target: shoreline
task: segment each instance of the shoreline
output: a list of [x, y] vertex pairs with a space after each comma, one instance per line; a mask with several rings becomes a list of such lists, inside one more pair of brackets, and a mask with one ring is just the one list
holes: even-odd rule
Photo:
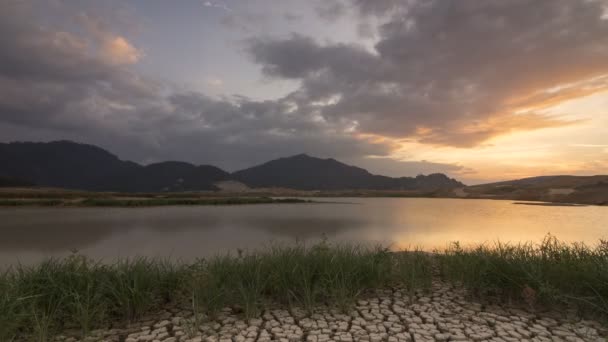
[[314, 201], [295, 198], [281, 198], [281, 199], [266, 197], [219, 197], [215, 198], [151, 198], [133, 199], [111, 198], [61, 199], [0, 199], [0, 208], [5, 207], [50, 207], [71, 208], [94, 207], [120, 207], [124, 208], [145, 207], [176, 206], [206, 206], [229, 205], [279, 204], [315, 203]]
[[513, 204], [517, 205], [521, 205], [542, 206], [554, 206], [575, 207], [586, 207], [591, 205], [585, 204], [570, 203], [550, 202], [533, 202], [529, 201], [523, 202], [517, 201], [519, 202], [513, 202]]
[[103, 191], [87, 191], [56, 188], [40, 188], [36, 187], [22, 188], [9, 188], [0, 188], [0, 207], [17, 206], [93, 206], [110, 206], [109, 202], [114, 201], [114, 206], [134, 207], [141, 206], [186, 205], [254, 204], [262, 202], [270, 203], [274, 200], [278, 199], [298, 201], [311, 201], [315, 199], [320, 202], [325, 202], [321, 199], [344, 198], [404, 198], [498, 200], [511, 201], [515, 204], [523, 204], [547, 206], [608, 206], [608, 202], [592, 198], [584, 199], [578, 199], [541, 196], [521, 195], [494, 195], [475, 193], [462, 194], [461, 189], [425, 191], [399, 190], [354, 190], [312, 191], [275, 188], [269, 188], [251, 189], [247, 191], [221, 191], [213, 190], [199, 191], [135, 193]]
[[[126, 193], [123, 197], [108, 198], [104, 196], [88, 198], [27, 198], [7, 198], [0, 196], [0, 208], [13, 208], [18, 207], [41, 208], [88, 208], [103, 207], [126, 208], [176, 206], [206, 206], [239, 205], [270, 204], [359, 204], [361, 203], [330, 200], [337, 198], [345, 198], [341, 196], [331, 196], [327, 195], [315, 196], [254, 196], [250, 195], [242, 196], [205, 196], [188, 198], [184, 197], [163, 197], [159, 194], [159, 198], [129, 198]], [[534, 201], [528, 200], [524, 201], [501, 198], [469, 197], [465, 198], [447, 197], [394, 196], [351, 196], [346, 198], [411, 198], [436, 199], [508, 201], [515, 205], [543, 206], [578, 207], [606, 207], [608, 204], [593, 204], [543, 201]]]

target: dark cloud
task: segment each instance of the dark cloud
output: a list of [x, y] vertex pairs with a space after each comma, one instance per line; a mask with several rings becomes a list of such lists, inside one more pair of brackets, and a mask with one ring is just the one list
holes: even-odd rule
[[[568, 121], [545, 114], [542, 110], [549, 105], [608, 89], [608, 80], [600, 77], [608, 73], [608, 21], [604, 17], [606, 1], [537, 0], [435, 1], [352, 0], [349, 5], [359, 16], [381, 16], [378, 40], [373, 51], [352, 45], [319, 43], [310, 38], [297, 35], [281, 40], [258, 40], [250, 49], [253, 59], [262, 66], [262, 71], [271, 76], [301, 80], [303, 86], [297, 91], [300, 108], [332, 96], [340, 100], [319, 109], [321, 117], [330, 122], [351, 122], [358, 132], [399, 138], [412, 137], [424, 143], [457, 146], [474, 146], [498, 135], [520, 130], [528, 130], [572, 124]], [[576, 88], [568, 87], [575, 82]]]
[[254, 61], [262, 65], [262, 70], [267, 76], [300, 79], [313, 82], [322, 78], [329, 79], [333, 81], [358, 82], [372, 82], [392, 77], [389, 73], [393, 70], [383, 67], [384, 62], [379, 58], [371, 54], [361, 46], [353, 44], [337, 44], [326, 46], [321, 46], [312, 38], [293, 33], [290, 38], [285, 40], [274, 40], [266, 38], [258, 38], [249, 40], [249, 50]]
[[295, 22], [303, 20], [302, 19], [302, 17], [300, 15], [289, 12], [285, 12], [283, 15], [283, 17], [287, 22], [291, 23]]
[[70, 139], [97, 144], [116, 152], [122, 157], [145, 162], [172, 159], [215, 164], [232, 169], [246, 166], [273, 158], [303, 152], [330, 157], [352, 157], [362, 155], [386, 155], [392, 148], [390, 144], [372, 142], [356, 138], [338, 123], [331, 124], [320, 119], [315, 112], [297, 106], [294, 100], [288, 97], [274, 101], [256, 101], [241, 97], [218, 99], [200, 93], [181, 90], [149, 79], [135, 72], [130, 66], [140, 56], [138, 50], [125, 38], [107, 28], [111, 27], [90, 14], [64, 12], [66, 21], [71, 15], [80, 26], [71, 31], [39, 24], [32, 7], [20, 0], [1, 4], [0, 20], [0, 134], [3, 140], [37, 140]]
[[330, 22], [335, 20], [341, 17], [346, 14], [347, 8], [343, 1], [339, 0], [318, 0], [315, 6], [315, 9], [318, 15], [323, 19]]
[[[396, 12], [402, 12], [411, 6], [417, 1], [407, 0], [372, 0], [374, 1], [366, 0], [351, 0], [351, 2], [361, 15], [370, 15], [381, 16], [389, 14]], [[446, 2], [454, 2], [449, 0]]]
[[[254, 38], [247, 41], [249, 55], [267, 77], [297, 80], [301, 87], [287, 96], [273, 101], [257, 101], [244, 97], [216, 98], [188, 91], [144, 77], [131, 66], [144, 56], [116, 27], [81, 9], [73, 12], [69, 6], [55, 8], [55, 22], [42, 21], [37, 15], [46, 11], [23, 0], [7, 0], [0, 5], [0, 134], [3, 140], [71, 139], [98, 144], [118, 153], [121, 157], [143, 161], [174, 159], [215, 164], [232, 169], [273, 158], [303, 152], [316, 155], [366, 163], [362, 156], [386, 156], [396, 149], [393, 140], [378, 137], [406, 138], [424, 143], [455, 146], [474, 146], [503, 133], [571, 124], [542, 112], [545, 107], [607, 88], [608, 60], [608, 20], [602, 19], [604, 1], [537, 0], [435, 1], [348, 0], [327, 2], [328, 8], [317, 10], [333, 18], [349, 15], [361, 25], [378, 24], [364, 30], [378, 39], [374, 48], [344, 43], [324, 43], [296, 33], [282, 39]], [[393, 168], [403, 167], [461, 172], [460, 166], [420, 162], [407, 162]], [[264, 23], [264, 15], [243, 19], [227, 14], [226, 24]]]

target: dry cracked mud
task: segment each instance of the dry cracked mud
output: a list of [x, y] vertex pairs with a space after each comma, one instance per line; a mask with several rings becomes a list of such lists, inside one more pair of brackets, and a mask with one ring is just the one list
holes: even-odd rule
[[[303, 310], [295, 308], [291, 310], [271, 309], [264, 311], [261, 317], [245, 321], [242, 316], [227, 308], [222, 311], [216, 320], [195, 322], [190, 312], [177, 310], [169, 310], [157, 315], [156, 319], [134, 324], [124, 329], [98, 330], [82, 341], [135, 342], [213, 342], [267, 342], [272, 341], [289, 342], [302, 341], [311, 342], [352, 341], [387, 342], [429, 341], [606, 341], [608, 330], [596, 321], [578, 319], [569, 314], [556, 312], [534, 313], [515, 308], [508, 308], [495, 305], [484, 305], [467, 299], [463, 290], [435, 281], [429, 294], [418, 294], [411, 298], [399, 289], [378, 290], [357, 302], [355, 308], [348, 314], [324, 307], [318, 308], [313, 315], [307, 315]], [[59, 336], [56, 341], [73, 342], [82, 340], [67, 336]]]

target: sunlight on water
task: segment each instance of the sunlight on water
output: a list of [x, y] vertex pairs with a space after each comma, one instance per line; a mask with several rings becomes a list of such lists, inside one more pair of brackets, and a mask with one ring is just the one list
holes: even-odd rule
[[289, 243], [297, 240], [310, 241], [326, 238], [335, 241], [388, 244], [394, 249], [421, 247], [426, 250], [445, 247], [450, 242], [459, 241], [463, 244], [505, 242], [540, 241], [548, 232], [565, 241], [579, 241], [594, 244], [601, 238], [608, 238], [608, 207], [563, 207], [514, 205], [511, 201], [438, 199], [352, 198], [330, 200], [347, 203], [262, 205], [206, 207], [166, 207], [130, 209], [122, 208], [30, 208], [0, 209], [0, 231], [4, 235], [0, 242], [0, 264], [31, 263], [48, 257], [66, 255], [75, 250], [95, 258], [110, 260], [116, 257], [142, 255], [156, 257], [173, 257], [187, 260], [242, 249], [255, 249], [271, 243]]

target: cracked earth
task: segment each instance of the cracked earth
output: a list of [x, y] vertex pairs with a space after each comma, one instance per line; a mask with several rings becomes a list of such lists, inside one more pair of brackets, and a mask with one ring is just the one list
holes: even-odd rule
[[[245, 321], [242, 316], [227, 308], [213, 321], [205, 321], [199, 324], [194, 322], [192, 314], [187, 311], [171, 309], [158, 314], [155, 319], [139, 322], [124, 329], [98, 330], [82, 341], [135, 342], [145, 341], [154, 342], [267, 342], [272, 341], [289, 342], [302, 341], [311, 342], [352, 341], [387, 342], [429, 341], [606, 341], [608, 330], [596, 321], [578, 319], [570, 312], [530, 312], [517, 308], [484, 304], [469, 300], [463, 290], [435, 281], [429, 294], [418, 293], [412, 299], [399, 289], [379, 290], [358, 301], [353, 311], [346, 315], [330, 308], [319, 307], [313, 315], [307, 315], [303, 310], [295, 308], [291, 310], [271, 309], [264, 311], [261, 317]], [[75, 337], [59, 336], [56, 341], [71, 342], [81, 341]]]

